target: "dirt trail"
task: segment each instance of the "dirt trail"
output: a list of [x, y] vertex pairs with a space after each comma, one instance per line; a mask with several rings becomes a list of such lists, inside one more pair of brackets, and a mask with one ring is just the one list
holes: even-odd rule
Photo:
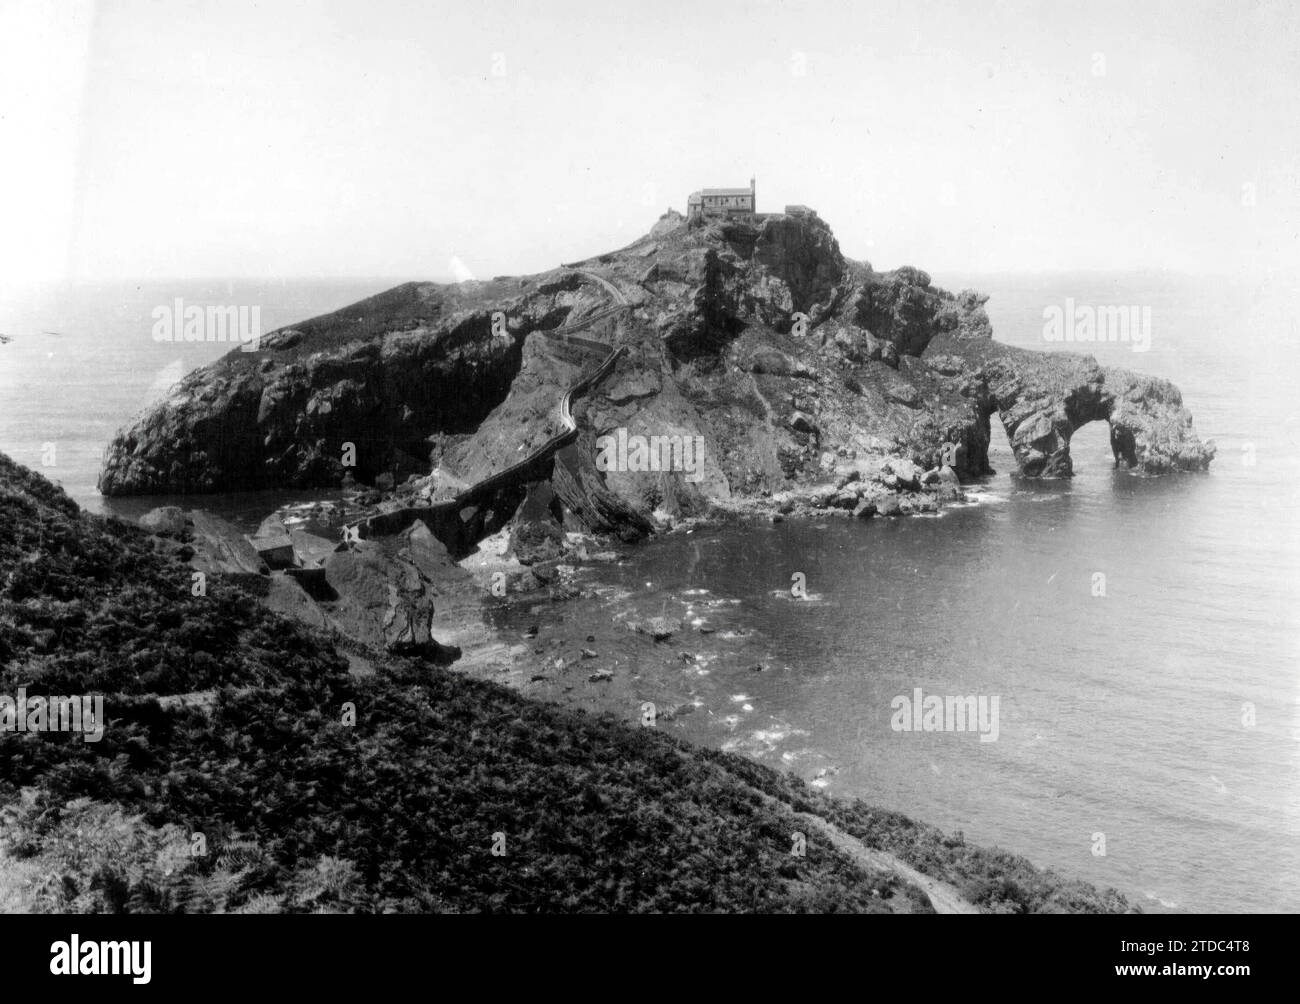
[[822, 817], [795, 810], [790, 804], [757, 789], [750, 789], [756, 791], [770, 808], [788, 811], [807, 829], [807, 833], [817, 833], [866, 871], [891, 873], [915, 885], [925, 893], [937, 914], [979, 914], [979, 908], [964, 899], [954, 886], [925, 875], [888, 852], [869, 847], [860, 840]]
[[[796, 818], [823, 836], [835, 847], [862, 867], [871, 870], [891, 872], [921, 888], [926, 894], [936, 912], [942, 914], [978, 914], [980, 909], [962, 898], [959, 892], [951, 885], [925, 875], [890, 853], [868, 847], [859, 840], [820, 817], [791, 810]], [[789, 806], [771, 798], [774, 804]]]

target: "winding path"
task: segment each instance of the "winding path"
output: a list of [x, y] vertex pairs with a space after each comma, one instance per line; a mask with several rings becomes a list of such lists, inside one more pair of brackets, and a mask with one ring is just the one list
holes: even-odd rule
[[602, 379], [625, 352], [623, 348], [615, 349], [603, 342], [579, 337], [571, 333], [587, 328], [630, 307], [623, 295], [613, 284], [593, 273], [576, 269], [581, 274], [599, 283], [617, 299], [617, 304], [588, 317], [577, 323], [542, 332], [543, 336], [562, 343], [573, 344], [607, 353], [603, 363], [564, 390], [559, 403], [560, 415], [564, 430], [544, 443], [519, 462], [476, 483], [459, 494], [455, 500], [459, 505], [468, 504], [471, 498], [485, 491], [495, 490], [549, 456], [576, 438], [577, 426], [571, 412], [572, 401]]
[[[870, 846], [823, 817], [798, 810], [789, 802], [749, 785], [758, 797], [772, 810], [789, 812], [809, 832], [816, 832], [863, 871], [872, 874], [883, 872], [891, 873], [916, 886], [925, 894], [937, 914], [977, 914], [981, 912], [979, 908], [965, 899], [953, 885], [922, 873], [890, 852]], [[732, 778], [745, 783], [739, 776], [728, 772]], [[685, 757], [685, 751], [679, 751], [679, 755]]]
[[559, 409], [563, 430], [516, 463], [473, 484], [451, 499], [419, 507], [409, 507], [373, 515], [343, 529], [345, 540], [353, 526], [365, 537], [374, 532], [393, 533], [404, 529], [417, 519], [431, 520], [431, 528], [488, 494], [512, 484], [541, 477], [541, 467], [557, 451], [577, 438], [578, 430], [572, 412], [572, 402], [605, 377], [625, 351], [622, 347], [616, 349], [604, 342], [579, 336], [575, 333], [618, 314], [632, 306], [616, 286], [598, 274], [580, 269], [572, 270], [601, 285], [615, 300], [614, 304], [576, 323], [540, 333], [551, 340], [605, 353], [605, 358], [596, 368], [565, 389], [560, 398]]

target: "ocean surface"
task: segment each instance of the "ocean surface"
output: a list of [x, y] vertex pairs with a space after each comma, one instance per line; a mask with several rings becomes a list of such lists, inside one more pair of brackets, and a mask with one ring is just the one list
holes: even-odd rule
[[[1215, 438], [1219, 453], [1208, 474], [1146, 479], [1113, 469], [1104, 422], [1086, 426], [1073, 439], [1074, 479], [1039, 483], [1018, 480], [1006, 438], [994, 420], [993, 475], [971, 489], [974, 503], [932, 518], [724, 526], [675, 534], [591, 572], [611, 590], [608, 608], [617, 617], [675, 614], [713, 629], [708, 654], [676, 669], [697, 710], [672, 724], [687, 737], [794, 770], [829, 792], [882, 805], [1123, 893], [1144, 910], [1300, 911], [1300, 336], [1300, 295], [1293, 280], [1096, 274], [933, 276], [938, 286], [983, 290], [997, 340], [1036, 349], [1091, 351], [1101, 362], [1168, 377], [1179, 385], [1202, 436]], [[0, 301], [0, 392], [0, 449], [56, 481], [90, 511], [139, 513], [164, 500], [102, 501], [93, 490], [102, 452], [111, 435], [190, 369], [221, 355], [229, 345], [155, 343], [150, 310], [171, 302], [261, 305], [264, 331], [348, 304], [393, 283], [359, 282], [124, 284], [49, 288]], [[1077, 305], [1129, 305], [1151, 309], [1149, 352], [1124, 342], [1071, 345], [1044, 341], [1044, 310]], [[900, 732], [890, 726], [895, 697], [924, 694], [999, 698], [998, 738], [984, 743], [975, 732]], [[209, 498], [204, 505], [253, 525], [278, 499], [262, 495]], [[806, 600], [790, 595], [796, 572], [806, 576]]]

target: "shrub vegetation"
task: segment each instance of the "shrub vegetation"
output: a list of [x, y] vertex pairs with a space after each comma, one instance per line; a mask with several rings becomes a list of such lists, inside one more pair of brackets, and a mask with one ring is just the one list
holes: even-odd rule
[[930, 904], [918, 889], [889, 875], [867, 875], [813, 832], [805, 857], [791, 855], [794, 811], [817, 813], [870, 844], [894, 851], [922, 870], [956, 883], [990, 910], [1124, 909], [1123, 899], [1041, 873], [1020, 858], [969, 847], [897, 815], [822, 797], [796, 780], [734, 756], [691, 748], [659, 732], [526, 700], [511, 691], [423, 663], [394, 658], [372, 676], [357, 679], [328, 640], [270, 612], [238, 580], [209, 579], [206, 596], [192, 596], [190, 572], [135, 526], [83, 514], [61, 490], [0, 454], [0, 695], [104, 695], [107, 725], [98, 743], [74, 733], [0, 733], [0, 910], [101, 912], [508, 911], [927, 911]]

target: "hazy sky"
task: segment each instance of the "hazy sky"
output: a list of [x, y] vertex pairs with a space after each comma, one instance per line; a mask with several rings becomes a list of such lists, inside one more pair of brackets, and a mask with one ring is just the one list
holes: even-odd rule
[[1300, 267], [1300, 3], [1270, 3], [795, 2], [331, 2], [325, 3], [151, 2], [55, 3], [0, 0], [0, 181], [4, 279], [234, 276], [446, 278], [455, 259], [476, 276], [537, 271], [630, 242], [696, 187], [745, 185], [757, 174], [760, 211], [805, 202], [832, 224], [845, 252], [885, 268], [911, 263], [934, 271], [1151, 267], [1203, 271]]

